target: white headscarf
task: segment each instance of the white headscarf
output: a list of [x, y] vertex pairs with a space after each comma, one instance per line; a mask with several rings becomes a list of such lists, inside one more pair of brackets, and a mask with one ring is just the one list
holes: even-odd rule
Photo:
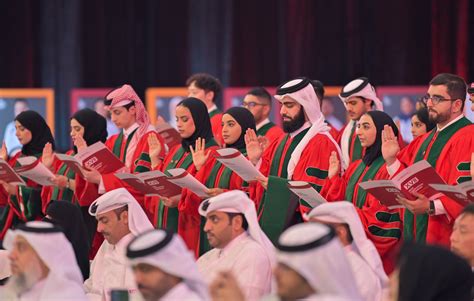
[[278, 241], [277, 250], [277, 258], [278, 262], [285, 264], [300, 274], [319, 295], [332, 295], [344, 297], [354, 301], [361, 300], [351, 268], [339, 239], [336, 236], [333, 229], [326, 225], [315, 223], [305, 223], [295, 225], [289, 228], [282, 233]]
[[[383, 111], [383, 105], [382, 101], [378, 98], [376, 94], [375, 89], [369, 82], [367, 78], [363, 77], [354, 80], [350, 82], [343, 87], [341, 92], [339, 95], [345, 106], [345, 100], [346, 100], [352, 97], [361, 97], [367, 99], [373, 100], [375, 105], [375, 110]], [[355, 91], [352, 94], [351, 91]]]
[[141, 234], [129, 243], [127, 250], [127, 255], [130, 265], [135, 265], [141, 263], [145, 263], [156, 267], [167, 273], [183, 279], [184, 283], [204, 300], [210, 300], [207, 286], [198, 270], [193, 253], [189, 251], [180, 236], [160, 229], [156, 229]]
[[[3, 243], [5, 248], [10, 251], [13, 249], [13, 244], [16, 237], [19, 236], [25, 238], [44, 263], [49, 269], [49, 273], [48, 278], [55, 279], [65, 279], [74, 282], [82, 287], [83, 279], [82, 274], [78, 266], [73, 248], [71, 244], [63, 233], [60, 228], [56, 227], [51, 223], [39, 221], [30, 221], [14, 230], [8, 230]], [[54, 283], [46, 289], [54, 290]]]
[[321, 99], [319, 100], [309, 79], [305, 78], [296, 78], [298, 79], [291, 80], [280, 86], [278, 90], [283, 90], [281, 93], [284, 93], [284, 90], [296, 86], [301, 85], [307, 82], [305, 86], [296, 91], [273, 96], [282, 103], [285, 97], [289, 97], [299, 103], [304, 109], [304, 111], [311, 124], [310, 128], [303, 138], [294, 150], [289, 161], [287, 169], [288, 173], [288, 179], [292, 179], [292, 175], [304, 149], [311, 139], [319, 133], [327, 136], [335, 146], [339, 153], [339, 156], [343, 156], [337, 143], [330, 134], [330, 127], [325, 122], [325, 118], [321, 111], [320, 106]]
[[244, 216], [248, 224], [248, 229], [247, 231], [250, 237], [258, 243], [265, 251], [272, 266], [275, 264], [275, 248], [271, 242], [262, 230], [258, 222], [257, 215], [254, 202], [250, 200], [248, 196], [243, 192], [239, 190], [232, 190], [211, 198], [201, 203], [199, 209], [200, 215], [206, 217], [208, 213], [215, 211], [231, 213], [242, 213]]
[[373, 243], [367, 238], [359, 216], [353, 204], [345, 201], [324, 203], [310, 211], [305, 217], [307, 219], [316, 218], [322, 222], [335, 223], [344, 223], [349, 225], [350, 231], [352, 236], [356, 251], [361, 257], [370, 267], [378, 277], [382, 288], [387, 286], [388, 282], [388, 278], [383, 268], [383, 265], [380, 257]]
[[153, 227], [145, 213], [135, 198], [124, 188], [118, 188], [104, 194], [95, 200], [89, 207], [89, 214], [93, 216], [126, 206], [128, 206], [128, 220], [129, 228], [133, 235], [135, 236], [146, 231], [153, 229]]

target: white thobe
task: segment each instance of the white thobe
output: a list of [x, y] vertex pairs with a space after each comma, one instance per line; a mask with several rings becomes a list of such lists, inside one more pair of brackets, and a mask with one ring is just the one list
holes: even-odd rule
[[192, 290], [183, 282], [181, 282], [165, 294], [160, 300], [163, 301], [180, 301], [184, 300], [191, 301], [199, 301], [203, 300], [196, 292]]
[[379, 279], [375, 273], [370, 267], [366, 261], [355, 251], [352, 245], [345, 246], [346, 255], [354, 275], [359, 292], [364, 300], [369, 301], [378, 301], [382, 300], [383, 295], [382, 286]]
[[120, 240], [117, 244], [113, 245], [110, 244], [106, 241], [104, 241], [94, 259], [91, 266], [90, 277], [83, 283], [88, 297], [92, 300], [110, 300], [110, 289], [128, 289], [130, 296], [138, 293], [133, 273], [127, 262], [125, 255], [126, 253], [126, 247], [130, 241], [134, 238], [133, 234], [129, 233]]
[[271, 288], [272, 272], [271, 263], [264, 249], [245, 232], [235, 238], [223, 249], [213, 249], [201, 256], [197, 262], [199, 270], [208, 284], [211, 284], [220, 271], [230, 271], [235, 277], [247, 300], [257, 300], [270, 292]]

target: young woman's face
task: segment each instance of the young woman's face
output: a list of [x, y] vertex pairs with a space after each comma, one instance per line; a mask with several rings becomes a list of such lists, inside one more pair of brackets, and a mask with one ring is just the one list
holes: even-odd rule
[[426, 124], [425, 124], [419, 120], [419, 118], [415, 115], [414, 114], [411, 120], [411, 132], [413, 136], [413, 138], [415, 138], [424, 134], [427, 132]]
[[369, 147], [374, 144], [375, 140], [376, 140], [377, 130], [375, 125], [372, 119], [369, 115], [365, 114], [363, 115], [362, 115], [359, 121], [357, 126], [356, 133], [358, 136], [362, 147]]
[[70, 129], [71, 127], [70, 135], [72, 139], [73, 142], [73, 144], [78, 137], [83, 137], [85, 129], [76, 119], [72, 118], [70, 122]]
[[32, 139], [32, 132], [23, 126], [20, 122], [16, 120], [15, 123], [16, 132], [16, 136], [21, 144], [24, 145], [28, 144]]
[[176, 109], [176, 120], [178, 131], [180, 134], [181, 138], [185, 139], [191, 137], [195, 131], [196, 127], [190, 111], [187, 107], [183, 106], [177, 106]]
[[238, 140], [241, 135], [242, 131], [242, 129], [238, 122], [229, 114], [224, 114], [222, 118], [222, 136], [224, 141], [226, 145], [229, 145], [234, 143]]

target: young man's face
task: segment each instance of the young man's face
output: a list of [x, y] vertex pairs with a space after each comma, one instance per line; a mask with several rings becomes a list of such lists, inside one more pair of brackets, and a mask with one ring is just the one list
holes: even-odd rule
[[447, 86], [443, 85], [430, 85], [427, 93], [430, 97], [434, 97], [434, 96], [442, 98], [442, 100], [436, 104], [433, 102], [432, 98], [428, 99], [426, 103], [429, 114], [429, 119], [438, 124], [443, 124], [449, 121], [456, 109], [453, 102], [457, 100], [450, 100], [452, 96], [448, 95]]
[[244, 98], [242, 106], [248, 109], [254, 116], [255, 120], [257, 124], [261, 122], [266, 118], [268, 118], [270, 110], [270, 104], [266, 102], [260, 98], [254, 95], [248, 94]]
[[371, 100], [367, 100], [360, 97], [354, 96], [356, 97], [351, 97], [345, 101], [345, 104], [349, 118], [352, 120], [359, 120], [363, 114], [364, 114], [371, 110]]
[[112, 122], [120, 129], [127, 129], [131, 126], [136, 122], [136, 110], [135, 106], [133, 106], [128, 109], [124, 107], [118, 107], [110, 108], [111, 118]]
[[283, 124], [283, 130], [287, 133], [293, 132], [302, 127], [306, 120], [306, 117], [304, 113], [303, 107], [296, 101], [290, 97], [285, 97], [281, 102], [280, 114], [282, 118]]
[[158, 300], [164, 296], [175, 284], [171, 281], [170, 281], [172, 277], [157, 267], [144, 263], [140, 263], [132, 267], [136, 283], [139, 290], [145, 301], [149, 301]]
[[206, 232], [209, 243], [212, 247], [221, 249], [225, 247], [232, 239], [232, 222], [228, 214], [224, 212], [213, 211], [207, 214], [206, 218], [206, 222], [204, 227], [204, 231]]
[[194, 97], [204, 102], [204, 103], [213, 101], [214, 93], [211, 91], [207, 91], [196, 86], [196, 84], [194, 80], [188, 87], [188, 97]]
[[126, 235], [130, 232], [128, 224], [128, 211], [123, 211], [117, 215], [116, 210], [112, 210], [97, 215], [96, 218], [98, 222], [97, 225], [97, 232], [101, 233], [107, 241], [110, 244], [114, 245], [122, 239]]

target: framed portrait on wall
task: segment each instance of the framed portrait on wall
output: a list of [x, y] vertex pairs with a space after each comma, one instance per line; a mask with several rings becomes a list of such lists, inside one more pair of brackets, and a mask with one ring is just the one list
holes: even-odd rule
[[158, 88], [152, 87], [154, 88], [148, 88], [145, 93], [146, 103], [147, 110], [149, 114], [151, 122], [156, 125], [158, 116], [160, 116], [168, 123], [172, 126], [176, 128], [175, 111], [176, 107], [178, 103], [188, 96], [188, 91], [186, 87], [172, 87]]
[[14, 118], [20, 113], [27, 110], [34, 110], [44, 117], [52, 132], [54, 135], [54, 90], [47, 88], [39, 88], [37, 89], [0, 89], [0, 140], [5, 142], [9, 155], [12, 155], [21, 149], [21, 145], [16, 137], [16, 134]]
[[407, 143], [411, 142], [413, 138], [411, 131], [411, 116], [416, 112], [416, 104], [422, 96], [426, 94], [427, 88], [426, 86], [382, 86], [377, 88], [376, 87], [377, 94], [384, 106], [384, 111], [392, 117], [399, 128], [404, 141]]

